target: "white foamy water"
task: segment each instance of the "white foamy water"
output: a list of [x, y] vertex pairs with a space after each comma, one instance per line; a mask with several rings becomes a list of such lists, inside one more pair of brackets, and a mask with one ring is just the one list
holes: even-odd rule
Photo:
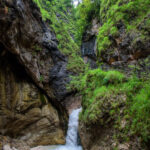
[[82, 147], [78, 145], [78, 123], [79, 113], [81, 112], [81, 108], [79, 109], [73, 110], [69, 117], [69, 121], [67, 134], [66, 139], [66, 143], [65, 145], [53, 146], [41, 146], [34, 148], [30, 149], [33, 150], [82, 150]]

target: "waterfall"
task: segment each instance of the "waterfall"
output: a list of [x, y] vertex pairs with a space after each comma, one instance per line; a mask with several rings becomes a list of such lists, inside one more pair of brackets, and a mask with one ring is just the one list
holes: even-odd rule
[[79, 113], [81, 112], [81, 108], [75, 110], [73, 110], [69, 117], [69, 121], [67, 134], [66, 139], [66, 143], [65, 145], [53, 146], [41, 146], [36, 148], [30, 149], [33, 150], [82, 150], [82, 147], [78, 145], [78, 123]]
[[73, 110], [69, 117], [69, 121], [67, 134], [66, 139], [66, 145], [58, 147], [59, 148], [53, 149], [56, 150], [82, 150], [82, 147], [78, 145], [78, 122], [79, 114], [81, 110], [81, 108], [79, 109]]
[[81, 111], [81, 107], [80, 109], [73, 110], [73, 111], [70, 116], [69, 119], [68, 129], [67, 134], [66, 141], [66, 145], [75, 146], [77, 146], [78, 142], [77, 144], [78, 139], [77, 141], [78, 135], [78, 124], [79, 112]]

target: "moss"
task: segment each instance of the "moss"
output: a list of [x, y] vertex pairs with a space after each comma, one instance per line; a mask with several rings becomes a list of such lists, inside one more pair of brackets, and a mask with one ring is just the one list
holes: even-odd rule
[[82, 38], [82, 36], [86, 29], [91, 25], [91, 21], [94, 17], [98, 16], [100, 5], [100, 0], [95, 0], [94, 2], [90, 0], [83, 0], [81, 4], [80, 2], [80, 4], [76, 9], [76, 20], [77, 24], [76, 25], [78, 30], [75, 35], [76, 41], [80, 44], [81, 44]]
[[117, 37], [119, 34], [119, 30], [118, 32], [117, 26], [116, 28], [115, 26], [111, 28], [110, 33], [113, 37]]
[[41, 47], [37, 45], [36, 45], [32, 47], [35, 51], [42, 51], [42, 47]]
[[[76, 89], [82, 94], [82, 105], [83, 109], [80, 115], [80, 120], [88, 126], [91, 126], [95, 124], [99, 124], [101, 126], [105, 125], [113, 121], [114, 128], [121, 134], [117, 136], [121, 139], [128, 139], [131, 137], [137, 135], [146, 143], [150, 138], [150, 118], [149, 120], [150, 112], [150, 100], [149, 102], [150, 96], [150, 89], [149, 85], [150, 81], [149, 79], [145, 80], [137, 78], [135, 75], [127, 78], [124, 74], [114, 70], [110, 71], [103, 71], [99, 69], [94, 70], [88, 70], [85, 74], [78, 77], [74, 77], [71, 83], [71, 88]], [[126, 124], [126, 125], [122, 127], [122, 119]], [[128, 134], [128, 138], [127, 137]]]
[[44, 94], [40, 93], [40, 100], [42, 104], [42, 105], [46, 105], [47, 103], [47, 99], [46, 99]]
[[81, 60], [80, 55], [80, 48], [78, 44], [76, 43], [74, 39], [76, 35], [76, 33], [78, 29], [76, 25], [76, 21], [74, 17], [74, 9], [72, 5], [71, 6], [71, 1], [66, 1], [52, 0], [51, 2], [46, 0], [35, 0], [33, 1], [37, 4], [41, 11], [43, 20], [50, 20], [50, 26], [56, 34], [56, 37], [58, 41], [58, 47], [61, 52], [68, 57], [68, 64], [67, 68], [75, 73], [79, 72], [77, 73], [83, 72], [83, 70], [85, 66], [84, 62]]
[[40, 82], [43, 82], [44, 80], [44, 79], [43, 75], [40, 75]]
[[121, 73], [117, 71], [112, 70], [114, 71], [111, 71], [107, 72], [107, 73], [103, 80], [105, 82], [102, 82], [106, 84], [107, 83], [111, 84], [109, 83], [114, 84], [122, 83], [125, 78], [124, 74]]
[[100, 14], [99, 16], [102, 22], [102, 26], [100, 28], [98, 36], [98, 42], [97, 40], [98, 46], [98, 56], [100, 56], [102, 51], [106, 50], [110, 47], [112, 43], [110, 39], [109, 40], [109, 35], [111, 35], [114, 37], [118, 36], [118, 32], [117, 25], [119, 23], [123, 23], [121, 24], [125, 25], [126, 30], [129, 32], [138, 28], [138, 26], [143, 20], [143, 19], [149, 12], [150, 1], [148, 0], [138, 0], [132, 1], [124, 0], [126, 1], [116, 0], [101, 0]]
[[143, 140], [147, 142], [150, 138], [150, 117], [149, 119], [150, 113], [150, 91], [149, 82], [146, 82], [143, 87], [139, 91], [133, 99], [133, 100], [130, 107], [129, 113], [133, 119], [132, 122], [131, 127], [131, 131], [136, 134], [139, 134], [142, 138]]
[[68, 63], [67, 68], [69, 70], [71, 70], [75, 73], [79, 72], [77, 73], [83, 73], [85, 70], [86, 64], [85, 66], [83, 59], [81, 57], [71, 54], [73, 55], [68, 56], [70, 57], [68, 58], [70, 63]]

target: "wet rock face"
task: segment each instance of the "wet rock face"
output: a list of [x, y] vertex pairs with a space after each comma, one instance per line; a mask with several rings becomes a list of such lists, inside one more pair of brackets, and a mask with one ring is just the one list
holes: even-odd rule
[[92, 24], [86, 31], [83, 36], [81, 50], [82, 56], [84, 60], [85, 63], [90, 63], [92, 69], [93, 68], [97, 68], [96, 61], [96, 36], [98, 33], [99, 26], [100, 26], [96, 19], [95, 18], [92, 22]]
[[92, 36], [94, 37], [90, 37], [92, 38], [87, 41], [83, 42], [81, 50], [82, 50], [82, 54], [83, 56], [87, 56], [92, 58], [95, 59], [96, 57], [96, 37]]
[[91, 39], [82, 43], [81, 50], [83, 58], [85, 63], [90, 63], [91, 68], [96, 68], [96, 62], [95, 64], [96, 60], [96, 37], [91, 37]]
[[[31, 0], [1, 0], [0, 3], [0, 41], [3, 46], [9, 51], [15, 55], [16, 59], [23, 65], [25, 69], [28, 74], [36, 84], [39, 87], [46, 91], [49, 97], [53, 99], [59, 99], [66, 95], [67, 91], [65, 88], [66, 83], [69, 81], [69, 75], [66, 71], [66, 66], [67, 62], [66, 57], [61, 54], [57, 48], [57, 41], [55, 35], [51, 30], [42, 20], [39, 9], [37, 7]], [[53, 81], [51, 77], [55, 73], [53, 68], [58, 71], [61, 70], [61, 74], [55, 76], [58, 78], [53, 78]], [[60, 82], [60, 88], [55, 86]], [[62, 81], [64, 77], [68, 80]], [[61, 65], [58, 65], [58, 61], [59, 63]], [[64, 89], [62, 92], [62, 88]]]
[[49, 101], [43, 92], [38, 89], [28, 77], [28, 76], [21, 66], [15, 62], [15, 59], [11, 55], [6, 53], [1, 57], [0, 62], [0, 134], [3, 135], [8, 136], [12, 138], [16, 138], [21, 141], [24, 141], [27, 145], [31, 146], [54, 144], [65, 144], [65, 130], [61, 125], [65, 123], [59, 118], [64, 118], [58, 113], [60, 113], [53, 105], [49, 103]]
[[62, 102], [63, 104], [62, 100], [69, 95], [69, 93], [66, 88], [66, 84], [70, 82], [70, 77], [68, 77], [72, 74], [67, 70], [66, 66], [67, 68], [67, 64], [66, 62], [58, 61], [53, 67], [50, 71], [50, 83], [52, 86], [52, 87], [55, 91], [56, 98], [58, 99], [60, 103]]

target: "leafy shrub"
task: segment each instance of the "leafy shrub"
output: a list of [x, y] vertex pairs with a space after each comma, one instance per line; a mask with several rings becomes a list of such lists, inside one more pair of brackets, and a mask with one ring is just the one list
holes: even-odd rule
[[97, 16], [98, 16], [100, 5], [100, 0], [93, 0], [95, 1], [89, 0], [83, 0], [81, 4], [76, 8], [76, 18], [78, 31], [77, 31], [75, 36], [76, 40], [79, 44], [81, 44], [82, 36], [85, 30], [89, 25], [90, 27], [90, 25], [92, 18], [96, 17]]
[[142, 137], [142, 138], [146, 143], [150, 138], [150, 85], [149, 81], [148, 83], [145, 83], [145, 84], [136, 95], [133, 99], [132, 103], [131, 104], [129, 112], [132, 118], [131, 129], [131, 131], [135, 134], [137, 134]]
[[142, 22], [144, 17], [149, 13], [150, 1], [148, 0], [137, 0], [133, 1], [125, 0], [124, 1], [120, 0], [100, 0], [100, 3], [99, 16], [102, 23], [102, 25], [99, 30], [98, 37], [97, 46], [98, 44], [98, 53], [97, 51], [98, 56], [100, 56], [102, 51], [106, 50], [110, 47], [112, 43], [110, 39], [109, 40], [109, 35], [115, 36], [119, 36], [118, 35], [117, 23], [123, 23], [128, 31], [132, 29], [132, 30], [137, 28], [140, 22]]
[[[99, 123], [99, 125], [103, 125], [107, 123], [111, 120], [115, 120], [115, 125], [114, 127], [118, 130], [122, 129], [122, 136], [126, 137], [128, 135], [132, 136], [133, 135], [137, 135], [145, 142], [150, 139], [150, 83], [150, 79], [144, 80], [140, 79], [133, 75], [127, 78], [125, 75], [117, 71], [112, 70], [110, 71], [103, 71], [99, 69], [93, 70], [87, 70], [86, 74], [83, 74], [78, 77], [74, 77], [72, 81], [70, 86], [80, 91], [82, 95], [82, 105], [83, 109], [80, 115], [80, 120], [86, 124], [90, 126], [92, 124]], [[124, 129], [121, 128], [121, 119], [126, 119], [127, 123]]]

